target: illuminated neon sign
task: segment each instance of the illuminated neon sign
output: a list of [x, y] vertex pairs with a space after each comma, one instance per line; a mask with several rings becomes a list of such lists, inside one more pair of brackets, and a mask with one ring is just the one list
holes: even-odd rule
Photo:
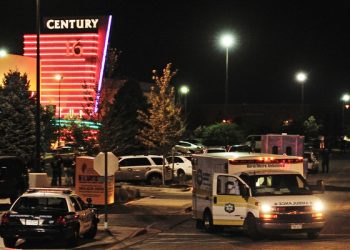
[[[61, 118], [67, 115], [80, 115], [85, 111], [89, 110], [93, 112], [97, 112], [98, 103], [98, 97], [97, 93], [101, 90], [105, 61], [112, 17], [105, 17], [73, 18], [45, 18], [43, 24], [43, 31], [40, 36], [40, 55], [41, 105], [52, 105], [56, 106], [56, 116], [61, 113]], [[24, 56], [36, 57], [36, 35], [24, 35]], [[61, 80], [57, 80], [56, 75], [62, 76]], [[60, 107], [61, 112], [57, 108]]]

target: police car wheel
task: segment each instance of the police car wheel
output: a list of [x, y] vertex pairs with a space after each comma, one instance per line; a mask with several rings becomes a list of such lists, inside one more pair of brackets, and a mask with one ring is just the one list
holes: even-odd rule
[[72, 236], [68, 239], [67, 244], [69, 247], [76, 246], [78, 242], [79, 238], [79, 227], [77, 227], [74, 231]]
[[5, 247], [10, 248], [15, 248], [17, 240], [17, 238], [8, 237], [4, 237], [6, 238], [3, 238], [3, 242]]
[[93, 222], [92, 226], [91, 227], [88, 232], [87, 232], [82, 236], [87, 239], [92, 239], [96, 236], [97, 232], [97, 223]]
[[317, 239], [319, 236], [319, 232], [308, 232], [307, 235], [308, 238], [311, 239]]

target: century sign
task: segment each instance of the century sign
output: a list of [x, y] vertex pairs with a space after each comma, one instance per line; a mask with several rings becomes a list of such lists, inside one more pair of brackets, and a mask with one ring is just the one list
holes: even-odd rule
[[98, 18], [77, 18], [71, 19], [73, 18], [67, 19], [57, 18], [45, 18], [44, 23], [46, 29], [51, 30], [77, 30], [96, 29], [98, 28], [99, 20]]

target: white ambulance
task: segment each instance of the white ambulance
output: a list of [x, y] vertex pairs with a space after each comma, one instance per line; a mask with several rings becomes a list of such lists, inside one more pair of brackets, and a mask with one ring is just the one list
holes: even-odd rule
[[307, 233], [308, 238], [317, 238], [325, 223], [324, 214], [325, 204], [312, 193], [322, 193], [324, 189], [323, 182], [318, 180], [318, 185], [312, 186], [308, 185], [303, 175], [303, 157], [280, 155], [252, 153], [234, 153], [228, 152], [197, 155], [193, 155], [193, 216], [197, 223], [197, 228], [203, 228], [210, 233], [225, 227], [237, 227], [243, 229], [252, 239], [258, 239], [267, 234], [298, 233]]

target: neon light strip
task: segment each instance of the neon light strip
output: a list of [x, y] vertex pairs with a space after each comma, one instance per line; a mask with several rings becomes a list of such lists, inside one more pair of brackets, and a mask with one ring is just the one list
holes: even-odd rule
[[105, 41], [103, 55], [102, 62], [102, 66], [100, 72], [100, 78], [98, 84], [97, 94], [95, 103], [95, 107], [94, 112], [97, 112], [100, 95], [100, 93], [102, 85], [103, 76], [105, 64], [106, 57], [108, 44], [110, 32], [111, 25], [112, 19], [112, 15], [109, 15], [107, 31]]
[[[53, 89], [43, 89], [40, 91], [45, 92], [53, 92], [62, 91], [60, 92], [64, 91], [66, 92], [68, 91], [77, 92], [78, 90], [81, 94], [82, 90], [80, 89], [74, 89], [76, 88], [72, 89], [57, 88]], [[84, 91], [93, 92], [96, 90], [90, 89], [84, 89]]]
[[41, 95], [43, 98], [43, 96], [48, 97], [60, 97], [58, 96], [63, 97], [68, 97], [72, 98], [79, 97], [90, 97], [90, 95], [73, 95], [75, 96], [69, 95]]
[[[78, 109], [82, 109], [83, 107], [79, 106], [68, 106], [66, 107], [62, 107], [65, 108]], [[93, 107], [85, 107], [83, 108], [86, 109], [93, 109]], [[62, 110], [61, 113], [62, 115]]]
[[[59, 37], [73, 37], [77, 36], [84, 37], [98, 37], [98, 35], [94, 33], [93, 34], [87, 33], [83, 33], [79, 34], [55, 34], [51, 35], [49, 34], [41, 35], [40, 33], [40, 39], [42, 36], [42, 38]], [[37, 36], [35, 35], [25, 35], [22, 37], [27, 38], [32, 38], [36, 39]]]
[[[40, 51], [43, 50], [58, 50], [62, 49], [66, 50], [67, 49], [67, 45], [66, 47], [42, 47], [41, 46]], [[87, 49], [96, 50], [98, 49], [95, 45], [94, 47], [88, 46], [84, 46], [84, 50]], [[35, 50], [36, 52], [36, 47], [25, 47], [24, 50]]]
[[44, 73], [70, 73], [74, 74], [79, 73], [87, 73], [92, 74], [90, 73], [95, 73], [95, 71], [88, 70], [80, 71], [63, 71], [65, 70], [61, 71], [60, 70], [56, 71], [41, 71]]
[[[82, 83], [62, 83], [59, 85], [64, 86], [78, 86], [82, 87], [83, 85]], [[41, 83], [41, 85], [46, 86], [56, 86], [59, 84], [55, 83]], [[85, 83], [87, 84], [83, 84], [86, 86], [95, 86], [95, 84], [93, 83]]]
[[[52, 55], [59, 56], [67, 56], [67, 54], [65, 53], [40, 53], [40, 56], [54, 56]], [[96, 53], [84, 52], [84, 55], [90, 55], [97, 56], [98, 54]], [[36, 53], [24, 53], [24, 56], [33, 56], [35, 55], [36, 57]]]
[[[63, 103], [90, 103], [90, 101], [82, 101], [84, 100], [78, 101], [69, 101], [71, 100], [67, 101], [62, 100], [60, 101], [61, 105]], [[40, 101], [43, 103], [52, 103], [52, 101]]]
[[81, 67], [91, 67], [95, 68], [97, 67], [96, 65], [82, 64], [78, 65], [80, 64], [74, 65], [69, 65], [65, 64], [65, 65], [60, 64], [62, 65], [54, 64], [56, 65], [50, 64], [52, 65], [42, 65], [42, 68], [50, 68], [65, 67], [74, 67], [72, 68]]
[[56, 61], [60, 62], [61, 61], [80, 61], [84, 62], [86, 60], [84, 59], [79, 59], [81, 58], [75, 59], [76, 58], [72, 59], [41, 59], [42, 63], [44, 61], [50, 62], [48, 61]]
[[[66, 44], [68, 42], [63, 40], [59, 41], [61, 40], [57, 40], [55, 41], [40, 41], [40, 45], [43, 44], [53, 44], [62, 43]], [[92, 40], [79, 40], [80, 43], [93, 43], [98, 44], [98, 41]], [[36, 44], [36, 41], [24, 41], [24, 44]]]
[[[80, 78], [89, 79], [95, 79], [95, 77], [82, 76], [80, 77], [64, 77], [64, 79], [82, 79]], [[55, 79], [54, 75], [53, 77], [41, 77], [41, 79]]]

